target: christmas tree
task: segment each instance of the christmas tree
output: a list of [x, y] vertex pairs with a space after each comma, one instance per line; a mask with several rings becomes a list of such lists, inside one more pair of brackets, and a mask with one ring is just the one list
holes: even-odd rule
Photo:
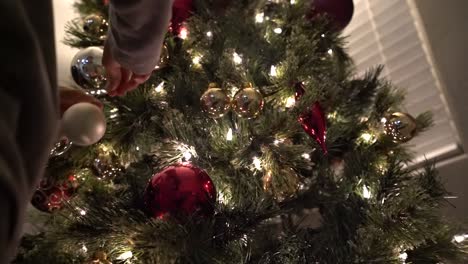
[[[92, 74], [73, 64], [72, 73], [77, 84], [104, 102], [107, 119], [107, 133], [100, 142], [88, 147], [78, 147], [63, 139], [52, 151], [45, 178], [35, 193], [32, 204], [37, 208], [29, 222], [42, 221], [41, 232], [24, 237], [16, 263], [436, 263], [467, 260], [467, 245], [457, 226], [444, 220], [437, 209], [446, 204], [444, 198], [447, 194], [432, 163], [421, 166], [411, 163], [411, 154], [405, 143], [430, 126], [431, 115], [423, 112], [414, 117], [401, 111], [404, 94], [381, 76], [382, 66], [371, 69], [364, 75], [358, 77], [345, 50], [346, 39], [340, 33], [352, 17], [353, 5], [351, 0], [333, 1], [202, 0], [198, 1], [175, 1], [173, 18], [164, 45], [160, 64], [147, 83], [123, 97], [108, 97], [102, 89], [105, 79], [97, 59]], [[108, 26], [107, 3], [96, 0], [80, 0], [74, 5], [83, 17], [69, 23], [66, 44], [83, 49], [76, 55], [99, 57]]]

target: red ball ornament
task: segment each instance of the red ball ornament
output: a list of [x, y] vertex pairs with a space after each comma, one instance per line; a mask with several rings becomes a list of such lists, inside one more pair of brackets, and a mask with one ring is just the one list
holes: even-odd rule
[[42, 180], [39, 186], [34, 193], [31, 202], [32, 205], [41, 211], [50, 213], [61, 209], [66, 202], [69, 201], [76, 192], [78, 185], [75, 175], [70, 174], [65, 181], [59, 183], [55, 183], [47, 179]]
[[352, 18], [354, 11], [354, 5], [352, 0], [312, 0], [312, 9], [308, 17], [310, 19], [314, 19], [318, 15], [328, 15], [330, 19], [331, 19], [337, 30], [343, 30], [350, 22]]
[[189, 164], [176, 164], [168, 167], [153, 176], [146, 189], [144, 195], [144, 202], [152, 217], [160, 219], [167, 215], [175, 216], [189, 216], [195, 213], [199, 215], [208, 217], [214, 215], [214, 205], [216, 201], [216, 189], [211, 179], [205, 171]]
[[310, 136], [316, 140], [316, 141], [321, 147], [325, 155], [328, 153], [327, 147], [325, 142], [326, 138], [326, 121], [324, 113], [319, 103], [320, 102], [315, 102], [308, 110], [301, 115], [298, 120], [301, 125], [306, 133]]
[[175, 35], [179, 35], [181, 30], [184, 23], [190, 16], [192, 12], [193, 8], [193, 0], [175, 0], [173, 4], [172, 12], [172, 16], [170, 24], [170, 29]]

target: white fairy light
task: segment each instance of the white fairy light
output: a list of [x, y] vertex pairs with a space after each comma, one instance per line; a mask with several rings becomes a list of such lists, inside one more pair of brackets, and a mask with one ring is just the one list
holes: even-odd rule
[[183, 155], [183, 156], [186, 161], [190, 161], [192, 157], [192, 155], [189, 150], [188, 150], [184, 152]]
[[263, 23], [264, 21], [264, 14], [263, 12], [261, 13], [257, 13], [255, 17], [255, 22], [258, 23]]
[[283, 32], [281, 28], [278, 27], [273, 30], [275, 32], [273, 33], [280, 34]]
[[233, 55], [233, 60], [235, 64], [240, 64], [242, 63], [242, 59], [240, 55], [238, 53], [234, 52]]
[[207, 31], [209, 32], [206, 32], [206, 36], [209, 38], [210, 38], [214, 35], [213, 34], [211, 31]]
[[368, 144], [372, 144], [376, 142], [376, 138], [374, 134], [368, 132], [364, 132], [360, 137], [364, 143]]
[[115, 119], [118, 115], [119, 114], [112, 114], [112, 116], [111, 114], [109, 118], [111, 119]]
[[362, 194], [364, 198], [369, 199], [370, 199], [372, 195], [370, 190], [369, 189], [366, 185], [363, 186], [363, 190]]
[[385, 124], [387, 121], [387, 120], [384, 116], [381, 120], [381, 123]]
[[164, 82], [162, 82], [158, 84], [155, 88], [155, 92], [160, 93], [164, 91]]
[[118, 112], [118, 108], [114, 108], [110, 110], [110, 113], [114, 113]]
[[254, 157], [253, 158], [253, 164], [255, 168], [255, 169], [260, 170], [262, 169], [261, 162], [261, 160], [256, 156]]
[[138, 146], [134, 149], [136, 149], [136, 151], [140, 151], [140, 147]]
[[233, 139], [233, 133], [232, 128], [229, 128], [229, 129], [226, 135], [226, 140], [228, 141], [232, 141]]
[[88, 252], [88, 247], [87, 249], [86, 245], [83, 244], [81, 250], [81, 252], [86, 253]]
[[328, 49], [327, 53], [330, 55], [333, 55], [333, 50], [332, 49]]
[[84, 210], [80, 210], [80, 215], [84, 216], [85, 214], [86, 216], [86, 211]]
[[455, 235], [453, 238], [453, 242], [460, 243], [464, 242], [467, 238], [468, 240], [468, 234], [463, 234], [461, 235]]
[[192, 62], [196, 65], [200, 65], [200, 62], [202, 58], [202, 56], [196, 55], [198, 56], [194, 56], [192, 60]]
[[133, 257], [133, 255], [132, 251], [127, 251], [119, 255], [116, 259], [119, 260], [127, 260]]
[[309, 160], [310, 160], [310, 154], [306, 153], [304, 153], [301, 155], [304, 159]]
[[290, 4], [296, 4], [296, 0], [290, 0]]
[[286, 100], [285, 106], [286, 108], [290, 108], [294, 106], [296, 102], [295, 97], [293, 96], [289, 97]]
[[272, 65], [270, 68], [270, 76], [275, 77], [277, 76], [277, 70], [276, 66]]
[[188, 36], [188, 29], [186, 27], [182, 27], [180, 30], [179, 37], [182, 39], [186, 39]]
[[405, 252], [403, 252], [399, 254], [399, 258], [404, 264], [407, 258], [408, 258], [408, 254]]

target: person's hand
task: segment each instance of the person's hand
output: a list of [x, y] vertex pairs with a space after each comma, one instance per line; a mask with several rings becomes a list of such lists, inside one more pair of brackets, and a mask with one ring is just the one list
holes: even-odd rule
[[103, 104], [97, 99], [92, 96], [88, 95], [81, 91], [76, 89], [63, 88], [59, 88], [59, 101], [60, 111], [61, 115], [70, 107], [75, 104], [83, 102], [87, 102], [95, 105], [102, 109], [103, 108]]
[[146, 74], [137, 74], [128, 69], [121, 66], [112, 56], [108, 42], [106, 42], [104, 47], [104, 51], [102, 63], [106, 70], [107, 84], [106, 90], [110, 96], [121, 96], [126, 94], [126, 92], [133, 90], [143, 83], [147, 81], [150, 77], [150, 73]]

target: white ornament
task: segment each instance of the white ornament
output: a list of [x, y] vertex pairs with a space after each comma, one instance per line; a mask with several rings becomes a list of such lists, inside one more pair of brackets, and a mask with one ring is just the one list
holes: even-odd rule
[[94, 105], [89, 103], [77, 103], [65, 111], [62, 118], [61, 127], [62, 132], [70, 141], [79, 146], [88, 146], [96, 143], [102, 138], [106, 130], [106, 119], [101, 109]]

